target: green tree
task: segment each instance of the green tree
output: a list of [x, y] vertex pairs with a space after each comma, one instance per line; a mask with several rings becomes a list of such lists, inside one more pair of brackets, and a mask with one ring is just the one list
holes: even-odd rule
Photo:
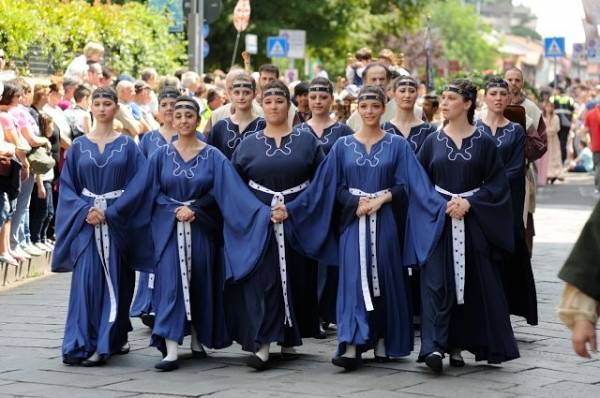
[[491, 32], [491, 28], [477, 15], [473, 6], [464, 4], [459, 0], [446, 0], [432, 8], [431, 24], [436, 35], [442, 42], [444, 50], [444, 57], [449, 60], [458, 60], [463, 68], [477, 69], [481, 70], [493, 68], [495, 59], [498, 55], [495, 47], [487, 42], [483, 36]]

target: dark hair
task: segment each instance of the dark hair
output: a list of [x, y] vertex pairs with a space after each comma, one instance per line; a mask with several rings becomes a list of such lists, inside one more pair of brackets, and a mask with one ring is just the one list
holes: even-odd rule
[[259, 77], [264, 72], [275, 74], [277, 79], [279, 78], [279, 68], [272, 64], [264, 64], [259, 67]]
[[376, 67], [380, 67], [384, 69], [386, 74], [386, 78], [388, 81], [392, 78], [392, 74], [388, 67], [383, 64], [378, 62], [373, 62], [375, 63], [370, 63], [364, 70], [362, 76], [363, 81], [366, 82], [368, 74], [368, 72], [372, 69]]
[[418, 83], [416, 79], [415, 79], [411, 76], [403, 75], [405, 76], [400, 76], [393, 81], [393, 90], [396, 91], [398, 87], [402, 85], [403, 82], [409, 82], [413, 84], [414, 84], [415, 91], [418, 87]]
[[22, 95], [22, 89], [18, 82], [12, 80], [10, 81], [4, 82], [4, 90], [0, 100], [0, 105], [10, 105], [15, 97], [18, 97]]
[[256, 82], [252, 77], [252, 76], [245, 72], [242, 72], [234, 77], [233, 80], [232, 84], [233, 84], [237, 81], [243, 81], [244, 83], [248, 83], [252, 85], [252, 90], [256, 92]]
[[38, 123], [41, 136], [45, 137], [49, 137], [52, 135], [52, 131], [48, 131], [48, 126], [50, 126], [49, 130], [53, 130], [53, 121], [52, 117], [48, 114], [44, 112], [40, 112], [39, 115]]
[[210, 103], [219, 97], [219, 93], [215, 90], [214, 89], [210, 89], [207, 94], [207, 103]]
[[108, 67], [104, 66], [102, 68], [102, 76], [104, 79], [108, 79], [112, 78], [114, 74], [113, 73]]
[[477, 88], [470, 80], [466, 79], [456, 79], [450, 83], [450, 86], [456, 87], [461, 91], [460, 95], [462, 96], [464, 101], [471, 101], [471, 104], [467, 113], [467, 118], [469, 123], [472, 124], [474, 123], [474, 115], [476, 107], [477, 92]]
[[74, 98], [75, 102], [79, 102], [83, 99], [90, 96], [91, 94], [91, 90], [87, 87], [84, 85], [78, 85], [75, 90], [73, 98]]
[[385, 106], [386, 100], [386, 95], [384, 91], [380, 86], [372, 85], [366, 85], [361, 88], [357, 98], [359, 103], [361, 101], [361, 97], [366, 96], [375, 96], [374, 100], [375, 99], [379, 101]]
[[111, 87], [100, 87], [95, 89], [92, 93], [92, 100], [96, 99], [97, 98], [106, 98], [111, 100], [116, 104], [118, 104], [118, 97], [116, 91]]
[[206, 73], [203, 78], [203, 82], [208, 84], [212, 84], [214, 82], [215, 78], [213, 73]]
[[493, 76], [487, 80], [485, 87], [485, 93], [487, 93], [489, 89], [494, 88], [503, 88], [508, 91], [509, 89], [508, 83], [501, 77], [499, 76]]
[[158, 98], [158, 102], [160, 103], [163, 99], [168, 98], [176, 99], [180, 97], [181, 95], [180, 91], [175, 88], [168, 86], [167, 86], [159, 93]]
[[142, 70], [140, 78], [142, 80], [147, 82], [149, 80], [154, 76], [154, 77], [158, 77], [158, 75], [156, 71], [152, 68], [147, 68], [143, 70]]
[[432, 106], [437, 108], [438, 106], [439, 108], [439, 99], [436, 95], [432, 94], [428, 94], [424, 96], [424, 100], [431, 102]]
[[190, 103], [192, 107], [193, 107], [198, 118], [199, 120], [200, 118], [200, 109], [199, 105], [196, 100], [192, 97], [190, 96], [184, 95], [178, 97], [175, 102], [175, 109], [177, 109], [177, 104], [181, 102]]
[[309, 92], [311, 86], [324, 86], [328, 87], [329, 91], [329, 94], [333, 95], [334, 88], [333, 84], [328, 78], [322, 77], [315, 77], [310, 83], [309, 88]]
[[297, 84], [296, 84], [294, 88], [294, 97], [308, 94], [309, 90], [309, 86], [308, 82], [301, 82]]
[[183, 69], [179, 69], [174, 72], [174, 76], [177, 77], [178, 80], [181, 81], [182, 77], [183, 74], [189, 70], [185, 69], [181, 68]]
[[283, 91], [285, 96], [288, 103], [288, 104], [291, 103], [290, 97], [290, 93], [288, 88], [284, 83], [279, 80], [274, 80], [265, 85], [265, 86], [262, 91], [263, 95], [263, 100], [264, 98], [264, 93], [273, 88]]

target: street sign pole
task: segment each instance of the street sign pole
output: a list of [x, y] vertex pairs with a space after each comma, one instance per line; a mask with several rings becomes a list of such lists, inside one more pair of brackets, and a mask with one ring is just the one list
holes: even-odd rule
[[557, 58], [559, 57], [554, 57], [554, 89], [558, 89], [558, 75], [557, 62]]
[[238, 48], [239, 41], [240, 37], [240, 33], [238, 30], [236, 37], [234, 46], [234, 50], [232, 56], [231, 64], [230, 69], [233, 68], [235, 61]]
[[201, 76], [204, 72], [204, 47], [205, 43], [204, 30], [204, 0], [197, 0], [198, 7], [197, 10], [197, 21], [196, 26], [199, 32], [200, 41], [200, 45], [197, 51], [198, 61], [199, 59], [199, 68], [198, 72]]

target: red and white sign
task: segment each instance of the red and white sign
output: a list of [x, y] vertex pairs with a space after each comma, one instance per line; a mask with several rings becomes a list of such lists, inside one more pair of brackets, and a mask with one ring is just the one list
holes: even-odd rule
[[251, 10], [250, 4], [249, 0], [239, 0], [234, 8], [233, 21], [235, 28], [238, 32], [244, 32], [248, 27], [250, 18]]

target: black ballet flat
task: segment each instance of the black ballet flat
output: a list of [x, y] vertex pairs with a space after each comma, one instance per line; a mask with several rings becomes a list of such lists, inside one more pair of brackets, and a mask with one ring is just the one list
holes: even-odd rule
[[[121, 347], [121, 349], [117, 352], [114, 354], [119, 355], [125, 355], [129, 353], [130, 351], [130, 346], [127, 342], [125, 345]], [[126, 344], [126, 348], [125, 346]]]
[[153, 329], [153, 328], [155, 321], [155, 316], [148, 313], [144, 313], [140, 315], [140, 318], [143, 324], [151, 329]]
[[425, 362], [428, 367], [436, 373], [442, 373], [443, 369], [443, 364], [441, 355], [435, 353], [431, 353], [425, 358]]
[[313, 338], [318, 339], [326, 339], [327, 337], [327, 335], [325, 331], [324, 330], [320, 330]]
[[289, 353], [281, 352], [281, 358], [288, 361], [291, 360], [296, 360], [300, 358], [300, 354], [298, 353]]
[[453, 359], [451, 356], [450, 361], [450, 366], [455, 367], [464, 367], [465, 365], [465, 361], [462, 359]]
[[81, 364], [82, 363], [82, 359], [81, 358], [63, 357], [62, 361], [63, 363], [64, 364], [70, 366], [77, 366]]
[[377, 363], [387, 363], [391, 361], [390, 357], [386, 356], [379, 356], [375, 355], [374, 357], [374, 361]]
[[177, 360], [173, 361], [161, 360], [163, 361], [161, 361], [155, 365], [155, 369], [165, 372], [168, 372], [173, 371], [179, 368], [178, 362]]
[[253, 368], [258, 371], [263, 371], [269, 368], [270, 364], [269, 361], [264, 361], [259, 357], [255, 354], [253, 354], [248, 358], [247, 365], [252, 368]]
[[207, 353], [204, 350], [198, 351], [192, 349], [192, 357], [196, 359], [204, 359], [208, 357]]
[[332, 364], [336, 366], [341, 367], [348, 371], [353, 371], [359, 368], [361, 364], [361, 363], [360, 359], [356, 358], [352, 358], [340, 356], [335, 356], [337, 357], [332, 358]]
[[103, 358], [100, 359], [96, 361], [93, 361], [88, 359], [84, 360], [81, 362], [81, 366], [86, 367], [96, 367], [101, 366], [106, 364], [106, 360]]

